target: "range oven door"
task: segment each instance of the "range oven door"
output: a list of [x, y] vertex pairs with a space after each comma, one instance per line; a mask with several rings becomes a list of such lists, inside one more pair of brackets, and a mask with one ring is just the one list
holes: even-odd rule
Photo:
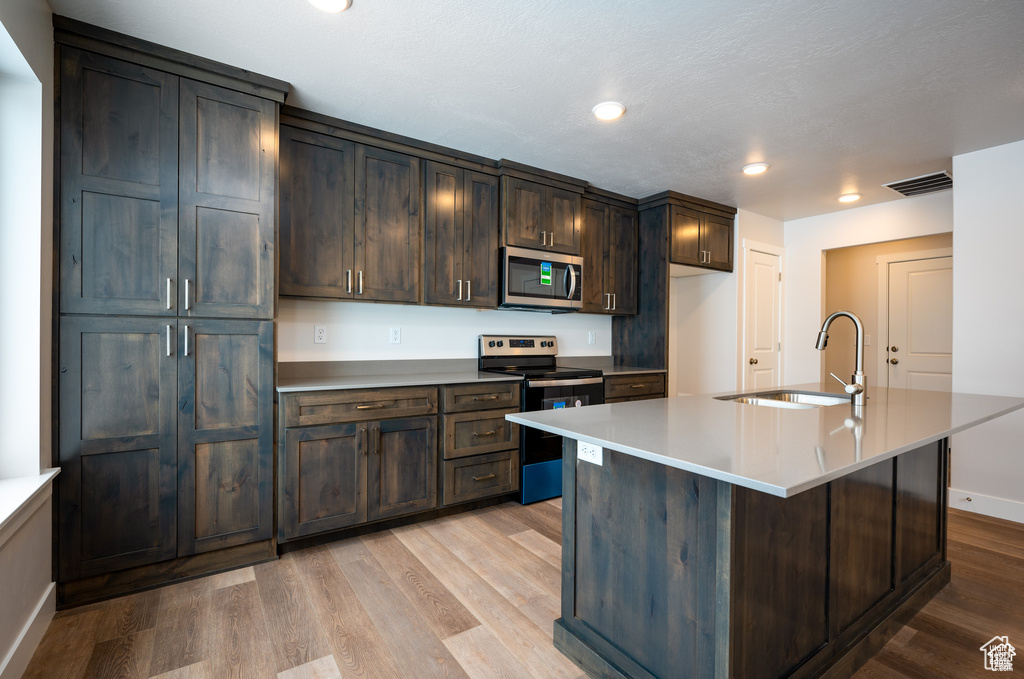
[[503, 251], [503, 269], [502, 306], [521, 307], [547, 307], [568, 311], [582, 308], [582, 258], [571, 255], [512, 247], [505, 247]]
[[[603, 404], [603, 377], [585, 378], [526, 380], [523, 411], [530, 412]], [[562, 437], [530, 427], [521, 427], [523, 447], [522, 463], [526, 465], [554, 460], [562, 460]]]

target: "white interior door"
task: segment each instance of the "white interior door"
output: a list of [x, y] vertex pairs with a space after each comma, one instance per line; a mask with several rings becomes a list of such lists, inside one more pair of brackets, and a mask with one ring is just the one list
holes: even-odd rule
[[888, 387], [930, 390], [952, 390], [952, 257], [935, 258], [889, 263], [889, 281], [887, 367]]
[[781, 256], [748, 249], [746, 253], [744, 274], [745, 288], [744, 350], [743, 359], [743, 390], [758, 390], [779, 387], [781, 380], [780, 370], [781, 312]]

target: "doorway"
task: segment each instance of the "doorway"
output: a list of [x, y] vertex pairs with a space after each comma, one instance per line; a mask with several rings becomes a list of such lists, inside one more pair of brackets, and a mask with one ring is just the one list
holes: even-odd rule
[[[878, 271], [888, 266], [879, 263], [880, 258], [886, 262], [911, 261], [917, 256], [910, 253], [952, 252], [952, 233], [947, 233], [854, 246], [824, 251], [824, 314], [842, 309], [852, 311], [860, 317], [865, 327], [865, 369], [868, 387], [888, 385], [888, 374], [886, 349], [894, 345], [888, 343], [888, 323], [879, 323], [880, 308], [888, 305], [888, 289], [878, 282], [885, 279]], [[852, 324], [839, 322], [830, 334], [828, 350], [822, 352], [822, 367], [820, 380], [824, 383], [832, 383], [831, 372], [847, 381], [854, 369], [855, 347], [855, 334]], [[896, 342], [901, 352], [905, 354], [904, 346]], [[951, 333], [952, 322], [950, 317], [948, 324]]]

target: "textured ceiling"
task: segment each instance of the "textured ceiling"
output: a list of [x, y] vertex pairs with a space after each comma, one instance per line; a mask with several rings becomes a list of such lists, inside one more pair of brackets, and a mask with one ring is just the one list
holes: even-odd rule
[[[597, 186], [640, 198], [668, 188], [784, 220], [840, 210], [836, 195], [854, 190], [866, 196], [858, 205], [901, 199], [880, 184], [951, 168], [951, 156], [1024, 138], [1024, 0], [637, 0], [631, 1], [497, 0], [354, 0], [350, 11], [327, 15], [298, 0], [49, 0], [56, 13], [284, 80], [294, 86], [288, 104], [492, 158], [506, 158], [585, 179]], [[595, 121], [589, 108], [607, 98], [624, 102], [628, 113], [614, 124]], [[741, 175], [741, 165], [766, 160], [772, 169], [757, 178]]]

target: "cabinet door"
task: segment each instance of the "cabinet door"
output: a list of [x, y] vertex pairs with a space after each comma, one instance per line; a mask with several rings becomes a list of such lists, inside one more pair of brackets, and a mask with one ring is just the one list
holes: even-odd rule
[[706, 267], [729, 271], [733, 271], [733, 239], [734, 223], [732, 219], [711, 215], [704, 215], [701, 249], [708, 253], [705, 263]]
[[670, 263], [700, 266], [703, 264], [701, 255], [702, 245], [700, 237], [703, 213], [685, 207], [672, 205], [670, 213]]
[[610, 206], [586, 199], [583, 203], [583, 221], [582, 246], [583, 265], [582, 286], [582, 311], [589, 313], [610, 313], [611, 304], [609, 294], [613, 291], [606, 286], [606, 263], [609, 258], [608, 243], [608, 223]]
[[354, 243], [356, 278], [354, 299], [418, 303], [420, 296], [420, 244], [422, 233], [420, 214], [420, 162], [418, 158], [376, 148], [356, 145], [355, 192], [355, 238]]
[[464, 254], [473, 244], [464, 242], [464, 213], [465, 191], [463, 187], [465, 171], [454, 167], [427, 161], [425, 185], [424, 258], [424, 301], [429, 304], [461, 305], [465, 301]]
[[281, 487], [279, 525], [279, 540], [283, 541], [366, 522], [366, 486], [367, 472], [366, 423], [348, 423], [339, 425], [288, 429], [285, 434], [285, 448], [278, 471]]
[[354, 188], [354, 143], [285, 126], [281, 128], [280, 205], [279, 241], [280, 245], [279, 292], [283, 295], [334, 298], [351, 298], [354, 290], [353, 252]]
[[185, 284], [179, 286], [179, 315], [271, 319], [273, 314], [275, 209], [277, 142], [277, 104], [272, 101], [184, 79], [180, 80], [179, 273]]
[[638, 247], [638, 213], [633, 210], [611, 207], [610, 214], [607, 247], [608, 262], [606, 273], [609, 282], [608, 286], [613, 294], [613, 313], [620, 315], [635, 315], [637, 311], [638, 263], [637, 257]]
[[464, 262], [463, 273], [466, 283], [464, 303], [469, 306], [484, 308], [496, 308], [498, 304], [499, 263], [498, 240], [498, 177], [466, 170], [464, 179], [465, 191], [463, 241], [462, 249]]
[[178, 555], [181, 556], [271, 538], [273, 517], [272, 500], [273, 452], [272, 429], [273, 347], [272, 322], [225, 320], [180, 320], [178, 380]]
[[60, 305], [62, 313], [173, 314], [177, 270], [178, 78], [170, 74], [61, 46], [60, 138]]
[[505, 244], [538, 249], [546, 247], [550, 234], [550, 228], [546, 225], [545, 204], [545, 186], [513, 177], [504, 177], [504, 218]]
[[578, 255], [581, 251], [581, 244], [580, 240], [582, 216], [582, 199], [580, 194], [565, 190], [550, 187], [546, 187], [546, 191], [548, 226], [553, 235], [549, 237], [550, 249], [554, 251]]
[[77, 317], [62, 317], [59, 380], [59, 462], [63, 472], [58, 476], [59, 516], [59, 579], [66, 581], [169, 559], [175, 557], [176, 455], [175, 445], [176, 397], [174, 342], [176, 319], [161, 318]]
[[374, 520], [433, 508], [437, 506], [437, 447], [436, 416], [370, 422], [369, 438], [368, 519]]
[[942, 548], [942, 516], [944, 509], [943, 486], [945, 479], [942, 473], [945, 443], [938, 441], [901, 455], [896, 460], [896, 524], [895, 547], [895, 572], [897, 583], [902, 583], [912, 576], [922, 566], [938, 554]]

